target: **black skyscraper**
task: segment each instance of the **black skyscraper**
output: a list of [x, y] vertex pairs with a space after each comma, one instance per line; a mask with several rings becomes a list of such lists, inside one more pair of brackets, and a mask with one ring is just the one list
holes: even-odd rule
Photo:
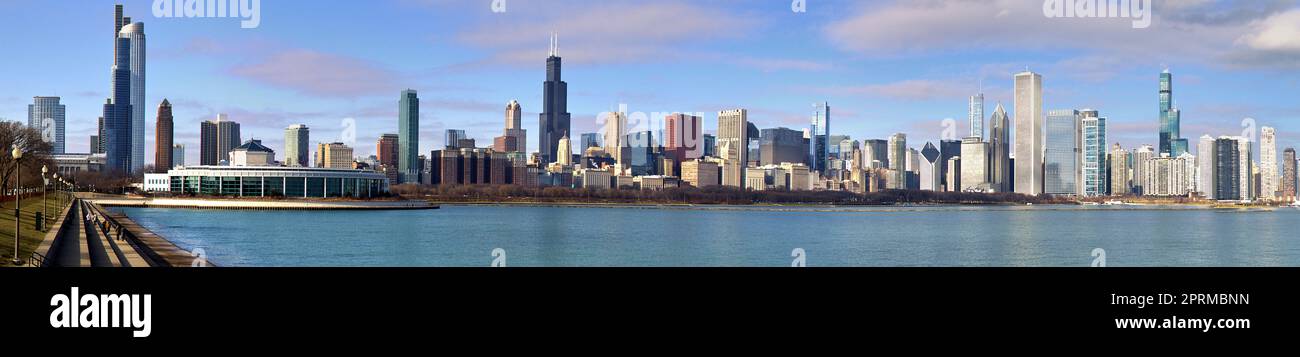
[[561, 73], [562, 61], [558, 54], [558, 37], [553, 35], [551, 41], [550, 54], [547, 59], [547, 79], [544, 83], [544, 97], [543, 110], [540, 114], [539, 146], [540, 164], [546, 165], [557, 161], [556, 155], [560, 139], [570, 135], [570, 115], [567, 111], [567, 83], [562, 80]]

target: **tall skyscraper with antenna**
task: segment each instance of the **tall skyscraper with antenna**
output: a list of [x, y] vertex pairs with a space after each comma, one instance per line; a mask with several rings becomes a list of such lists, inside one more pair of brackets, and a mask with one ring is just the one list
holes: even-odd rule
[[1166, 68], [1160, 75], [1159, 92], [1159, 115], [1160, 123], [1159, 144], [1160, 154], [1167, 154], [1171, 157], [1176, 157], [1188, 151], [1187, 140], [1181, 137], [1180, 129], [1181, 111], [1177, 108], [1173, 96], [1172, 73]]
[[539, 163], [543, 166], [557, 161], [557, 151], [560, 144], [560, 139], [569, 136], [570, 130], [570, 114], [567, 110], [567, 83], [562, 80], [562, 60], [558, 53], [558, 34], [553, 33], [551, 38], [549, 55], [546, 61], [547, 65], [547, 73], [546, 80], [543, 85], [543, 94], [544, 100], [542, 111], [539, 115]]
[[984, 138], [984, 96], [982, 92], [969, 98], [968, 105], [968, 120], [970, 127], [970, 137]]

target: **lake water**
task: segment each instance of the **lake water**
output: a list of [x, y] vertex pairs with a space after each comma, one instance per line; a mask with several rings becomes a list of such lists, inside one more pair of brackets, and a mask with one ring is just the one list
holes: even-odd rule
[[794, 249], [802, 247], [808, 266], [1089, 266], [1094, 248], [1105, 249], [1107, 266], [1300, 266], [1300, 209], [1280, 209], [1272, 212], [1118, 206], [968, 206], [844, 208], [778, 208], [717, 207], [705, 209], [624, 207], [614, 208], [447, 205], [438, 210], [394, 211], [225, 211], [147, 208], [114, 208], [186, 249], [202, 248], [213, 263], [230, 266], [490, 266], [495, 248], [504, 249], [507, 266], [724, 266], [789, 267]]

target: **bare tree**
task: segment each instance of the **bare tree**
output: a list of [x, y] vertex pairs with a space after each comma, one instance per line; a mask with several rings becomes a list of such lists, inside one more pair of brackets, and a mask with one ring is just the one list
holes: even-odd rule
[[[42, 139], [41, 131], [31, 128], [17, 122], [7, 122], [0, 122], [0, 167], [0, 192], [8, 192], [15, 185], [10, 181], [21, 180], [20, 186], [32, 187], [42, 185], [40, 168], [46, 166], [53, 170], [57, 169], [50, 157], [52, 145]], [[15, 174], [18, 170], [18, 166], [14, 164], [14, 159], [11, 153], [15, 146], [23, 152], [23, 157], [20, 161], [22, 168], [22, 177], [15, 178]]]

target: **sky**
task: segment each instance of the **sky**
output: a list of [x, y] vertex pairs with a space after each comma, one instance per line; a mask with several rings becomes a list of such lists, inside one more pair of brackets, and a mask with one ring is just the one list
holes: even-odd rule
[[[147, 160], [152, 165], [156, 106], [166, 97], [174, 106], [176, 142], [187, 146], [187, 163], [198, 163], [199, 123], [224, 113], [242, 125], [243, 140], [260, 139], [283, 159], [283, 128], [300, 122], [311, 127], [311, 141], [348, 141], [362, 157], [374, 154], [378, 135], [397, 132], [399, 92], [415, 88], [421, 97], [421, 153], [442, 147], [444, 129], [463, 129], [483, 147], [502, 133], [506, 103], [516, 98], [522, 105], [530, 150], [536, 150], [538, 119], [550, 33], [558, 33], [574, 134], [599, 131], [598, 114], [626, 105], [628, 113], [703, 112], [706, 132], [715, 131], [717, 111], [744, 107], [757, 127], [807, 128], [817, 101], [831, 104], [831, 134], [879, 140], [897, 132], [907, 133], [911, 148], [939, 140], [954, 118], [958, 136], [966, 136], [967, 96], [984, 92], [989, 116], [998, 103], [1012, 109], [1012, 74], [1028, 69], [1044, 75], [1044, 110], [1093, 108], [1108, 118], [1109, 141], [1131, 149], [1142, 144], [1158, 145], [1158, 73], [1167, 68], [1174, 74], [1174, 99], [1182, 111], [1182, 135], [1194, 145], [1200, 135], [1242, 135], [1244, 117], [1277, 129], [1279, 149], [1300, 145], [1300, 9], [1296, 0], [1156, 0], [1149, 27], [1137, 28], [1131, 18], [1067, 18], [1046, 16], [1039, 0], [889, 1], [755, 0], [635, 1], [607, 0], [416, 0], [319, 1], [261, 0], [259, 27], [242, 29], [237, 18], [154, 18], [154, 0], [123, 0], [127, 16], [144, 23], [147, 40]], [[10, 28], [0, 69], [0, 118], [25, 122], [32, 96], [60, 96], [67, 107], [67, 151], [85, 152], [111, 85], [113, 1], [0, 0], [0, 20]]]

